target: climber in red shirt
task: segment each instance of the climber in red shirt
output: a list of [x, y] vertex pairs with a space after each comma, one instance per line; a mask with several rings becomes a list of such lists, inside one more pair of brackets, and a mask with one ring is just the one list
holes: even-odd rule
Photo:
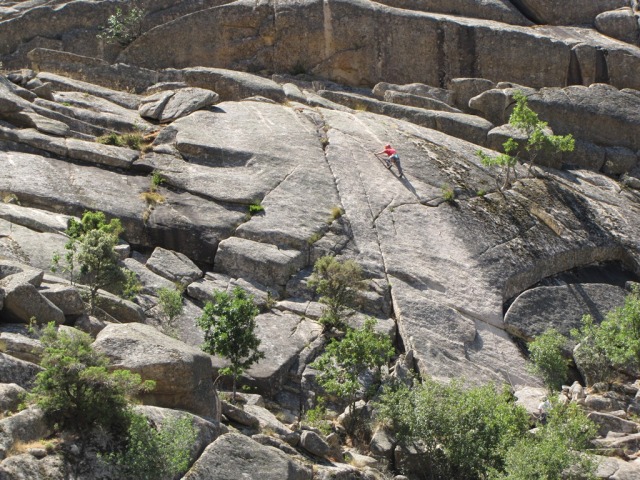
[[401, 167], [399, 155], [398, 155], [396, 150], [392, 148], [390, 144], [387, 144], [381, 152], [374, 153], [377, 156], [382, 154], [386, 154], [388, 156], [384, 160], [386, 164], [388, 169], [390, 169], [392, 165], [395, 165], [399, 173], [399, 177], [403, 178], [403, 172]]

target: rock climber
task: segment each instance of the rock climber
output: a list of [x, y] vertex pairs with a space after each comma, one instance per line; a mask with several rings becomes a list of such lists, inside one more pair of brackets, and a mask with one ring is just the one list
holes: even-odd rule
[[392, 148], [390, 144], [387, 144], [382, 151], [375, 153], [376, 157], [382, 154], [386, 154], [388, 156], [384, 160], [386, 164], [388, 169], [390, 169], [392, 165], [395, 165], [398, 171], [400, 179], [403, 177], [403, 173], [401, 165], [399, 156], [396, 150]]

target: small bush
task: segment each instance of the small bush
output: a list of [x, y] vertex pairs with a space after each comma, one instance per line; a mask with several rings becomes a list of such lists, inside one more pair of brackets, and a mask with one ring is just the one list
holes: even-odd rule
[[541, 335], [535, 338], [528, 346], [530, 357], [532, 364], [530, 369], [535, 374], [541, 376], [546, 387], [551, 391], [559, 391], [568, 374], [568, 362], [563, 355], [563, 350], [567, 344], [567, 339], [556, 330], [552, 328], [546, 331]]
[[264, 208], [259, 201], [255, 201], [255, 202], [249, 205], [248, 210], [249, 215], [251, 216], [255, 215], [264, 211]]
[[330, 217], [330, 221], [329, 223], [338, 219], [341, 218], [344, 213], [344, 210], [339, 206], [334, 206], [331, 210]]
[[318, 429], [325, 436], [331, 434], [331, 422], [327, 418], [327, 412], [325, 402], [322, 397], [318, 397], [317, 400], [316, 406], [306, 411], [303, 419], [303, 423]]
[[478, 197], [484, 197], [486, 195], [487, 191], [484, 189], [479, 189], [476, 194], [477, 194]]
[[311, 245], [315, 244], [316, 242], [320, 240], [323, 236], [321, 232], [315, 232], [307, 241], [308, 244]]
[[156, 170], [154, 170], [151, 177], [151, 191], [156, 191], [158, 187], [160, 187], [166, 181], [162, 174]]
[[107, 145], [130, 148], [136, 150], [142, 150], [144, 143], [143, 135], [139, 132], [133, 132], [124, 134], [120, 134], [113, 132], [96, 138], [96, 142]]
[[455, 199], [455, 192], [453, 188], [449, 185], [448, 184], [444, 184], [441, 188], [442, 194], [442, 198], [447, 202], [453, 202]]
[[139, 294], [142, 289], [142, 285], [137, 276], [134, 272], [126, 268], [122, 268], [125, 279], [122, 285], [121, 297], [127, 300], [132, 300]]
[[116, 43], [124, 47], [132, 42], [142, 34], [142, 21], [145, 13], [139, 8], [134, 7], [126, 12], [119, 8], [116, 8], [115, 14], [110, 16], [107, 21], [107, 25], [102, 28], [102, 32], [96, 36], [109, 44]]
[[339, 261], [333, 256], [323, 256], [315, 262], [312, 276], [308, 286], [315, 289], [320, 296], [319, 301], [326, 306], [319, 321], [326, 331], [336, 328], [344, 329], [344, 315], [347, 310], [352, 307], [355, 301], [357, 291], [363, 287], [362, 280], [362, 268], [354, 260]]
[[162, 313], [167, 319], [170, 325], [176, 317], [182, 313], [184, 307], [183, 306], [182, 292], [178, 289], [171, 289], [163, 287], [158, 290], [158, 304]]
[[151, 191], [143, 192], [140, 196], [148, 205], [153, 206], [163, 203], [166, 200], [164, 196], [157, 192]]
[[152, 427], [144, 416], [131, 413], [126, 444], [122, 451], [109, 455], [108, 460], [119, 467], [123, 478], [134, 480], [155, 480], [161, 478], [172, 478], [181, 477], [188, 469], [191, 463], [191, 449], [197, 438], [197, 431], [189, 417], [185, 416], [169, 419], [157, 430]]

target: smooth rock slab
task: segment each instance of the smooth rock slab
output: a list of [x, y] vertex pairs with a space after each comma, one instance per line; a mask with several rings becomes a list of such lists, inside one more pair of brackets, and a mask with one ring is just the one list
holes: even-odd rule
[[301, 447], [310, 453], [319, 457], [326, 457], [330, 453], [331, 449], [327, 443], [321, 436], [316, 433], [312, 431], [307, 430], [301, 434], [300, 443]]
[[176, 252], [157, 247], [145, 264], [148, 269], [157, 274], [175, 283], [179, 283], [186, 285], [202, 277], [203, 273], [186, 255]]
[[213, 91], [194, 87], [177, 90], [164, 91], [152, 95], [143, 99], [138, 109], [140, 116], [157, 120], [161, 123], [170, 122], [178, 118], [186, 116], [193, 112], [216, 103], [219, 99], [219, 95]]
[[571, 329], [580, 327], [582, 317], [586, 314], [590, 314], [597, 323], [601, 322], [607, 312], [624, 304], [624, 300], [628, 292], [618, 286], [603, 284], [572, 284], [560, 286], [538, 287], [524, 292], [515, 300], [505, 315], [505, 328], [516, 336], [530, 340], [540, 335], [550, 328], [556, 328], [562, 335], [569, 336]]
[[311, 467], [300, 464], [292, 460], [285, 454], [276, 448], [265, 446], [243, 435], [235, 433], [230, 433], [220, 437], [207, 447], [199, 459], [182, 479], [187, 480], [221, 480], [238, 479], [273, 480], [310, 480], [314, 477]]
[[113, 368], [123, 368], [139, 374], [145, 380], [155, 380], [156, 388], [152, 391], [141, 395], [143, 402], [149, 405], [187, 410], [198, 415], [219, 420], [220, 413], [217, 407], [217, 397], [213, 384], [210, 357], [203, 352], [159, 332], [150, 326], [141, 324], [111, 324], [99, 333], [93, 345], [95, 349], [110, 358]]
[[65, 322], [65, 317], [63, 312], [53, 303], [40, 294], [37, 288], [31, 284], [23, 281], [20, 275], [15, 275], [5, 279], [0, 287], [4, 292], [4, 303], [2, 312], [0, 312], [0, 318], [15, 322], [29, 323], [31, 319], [35, 317], [36, 321], [40, 324], [45, 324], [49, 322], [54, 322], [57, 324], [61, 324]]
[[43, 347], [40, 341], [18, 333], [6, 332], [0, 332], [0, 351], [19, 359], [36, 364], [40, 363], [43, 351]]
[[14, 383], [23, 388], [29, 389], [33, 384], [35, 377], [42, 369], [42, 368], [35, 364], [21, 360], [6, 354], [0, 353], [0, 383]]
[[234, 237], [221, 241], [216, 256], [216, 271], [220, 271], [240, 277], [254, 279], [263, 284], [280, 288], [284, 287], [291, 276], [301, 269], [306, 266], [306, 258], [301, 251], [289, 249], [279, 249], [277, 246]]

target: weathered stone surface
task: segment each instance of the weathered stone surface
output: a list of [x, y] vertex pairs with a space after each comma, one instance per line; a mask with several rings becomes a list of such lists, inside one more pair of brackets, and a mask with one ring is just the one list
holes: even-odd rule
[[99, 289], [96, 303], [98, 307], [116, 320], [123, 323], [140, 322], [144, 322], [145, 317], [143, 309], [138, 305], [128, 300], [119, 297]]
[[[56, 91], [70, 91], [87, 93], [96, 97], [105, 99], [117, 105], [130, 109], [137, 109], [140, 101], [140, 97], [133, 94], [117, 91], [79, 80], [77, 80], [45, 71], [38, 74], [38, 76], [42, 81], [51, 83]], [[42, 51], [44, 57], [49, 52]]]
[[560, 25], [571, 25], [592, 24], [598, 14], [605, 11], [628, 5], [625, 0], [579, 0], [568, 4], [559, 0], [515, 0], [513, 3], [524, 13], [531, 19], [538, 23]]
[[65, 321], [64, 313], [54, 304], [39, 293], [38, 289], [30, 283], [21, 274], [17, 274], [4, 278], [0, 284], [0, 288], [4, 293], [3, 308], [0, 313], [0, 317], [7, 321], [27, 323], [34, 317], [38, 323], [43, 324], [50, 322], [61, 324]]
[[515, 391], [514, 394], [516, 398], [516, 403], [526, 409], [530, 416], [537, 416], [539, 413], [539, 405], [548, 394], [547, 389], [540, 387], [525, 387]]
[[[129, 176], [89, 166], [84, 166], [38, 156], [13, 152], [0, 152], [3, 163], [3, 174], [0, 178], [0, 191], [10, 191], [20, 198], [22, 204], [33, 207], [40, 206], [45, 208], [79, 214], [88, 209], [100, 209], [109, 217], [120, 218], [125, 228], [127, 241], [139, 245], [158, 246], [187, 253], [193, 260], [211, 262], [220, 238], [230, 235], [235, 226], [241, 222], [245, 213], [226, 205], [221, 205], [203, 200], [188, 193], [163, 190], [165, 202], [154, 207], [145, 224], [143, 217], [148, 205], [139, 195], [149, 189], [149, 179], [141, 176]], [[55, 193], [50, 189], [53, 183], [56, 187]], [[30, 182], [23, 182], [23, 178], [29, 178]]]
[[640, 430], [639, 425], [635, 422], [625, 420], [610, 414], [598, 412], [592, 412], [588, 414], [588, 418], [598, 425], [598, 436], [606, 436], [610, 432], [623, 433], [627, 434], [636, 433]]
[[179, 283], [186, 285], [202, 277], [203, 273], [186, 255], [158, 247], [153, 252], [151, 256], [146, 263], [146, 267], [153, 272], [175, 283]]
[[639, 477], [640, 472], [640, 466], [637, 460], [628, 462], [616, 457], [609, 457], [595, 456], [597, 464], [596, 477], [614, 480], [632, 480]]
[[625, 7], [620, 9], [603, 12], [597, 15], [595, 19], [595, 26], [599, 32], [622, 41], [638, 45], [640, 32], [640, 27], [638, 23], [637, 18], [630, 7]]
[[127, 169], [138, 159], [139, 152], [126, 148], [87, 142], [74, 139], [70, 139], [66, 141], [69, 157], [91, 163], [113, 167]]
[[98, 334], [93, 347], [109, 357], [113, 368], [125, 368], [141, 375], [142, 379], [156, 381], [156, 389], [141, 396], [143, 403], [162, 407], [183, 409], [202, 416], [219, 420], [220, 412], [217, 407], [217, 397], [213, 385], [211, 363], [209, 356], [198, 350], [159, 332], [152, 327], [140, 324], [130, 324], [125, 325], [111, 324]]
[[271, 412], [262, 406], [255, 404], [244, 404], [244, 412], [250, 414], [258, 420], [259, 425], [262, 430], [268, 430], [272, 431], [278, 435], [284, 440], [285, 439], [290, 442], [293, 439], [298, 438], [295, 433], [288, 428]]
[[385, 92], [383, 100], [386, 102], [409, 106], [431, 110], [435, 110], [446, 111], [454, 113], [462, 113], [461, 111], [448, 105], [448, 104], [438, 100], [427, 97], [419, 96], [406, 93], [389, 90]]
[[569, 336], [571, 329], [580, 327], [582, 317], [586, 314], [591, 315], [597, 323], [601, 322], [607, 312], [624, 304], [624, 299], [628, 292], [618, 286], [602, 284], [573, 284], [571, 285], [538, 287], [522, 293], [512, 304], [506, 314], [504, 320], [507, 330], [518, 337], [530, 340], [545, 332], [549, 328], [553, 327], [565, 336]]
[[300, 442], [301, 447], [310, 453], [319, 457], [326, 457], [330, 451], [330, 447], [322, 437], [316, 433], [312, 431], [307, 430], [302, 432]]
[[0, 383], [0, 411], [4, 412], [15, 410], [23, 400], [23, 399], [27, 392], [24, 388], [14, 383]]
[[77, 289], [70, 285], [56, 284], [45, 284], [44, 287], [39, 290], [39, 293], [50, 301], [60, 309], [66, 317], [72, 320], [84, 314], [85, 311], [83, 299]]
[[482, 93], [495, 87], [495, 82], [489, 80], [478, 78], [455, 78], [450, 81], [448, 86], [452, 93], [452, 104], [463, 111], [468, 112], [470, 111], [469, 101]]
[[188, 115], [198, 110], [208, 106], [213, 105], [219, 100], [219, 95], [213, 91], [194, 87], [177, 90], [164, 91], [147, 97], [142, 100], [138, 109], [140, 116], [153, 119], [162, 123], [169, 122]]
[[259, 425], [259, 420], [255, 416], [250, 413], [245, 411], [242, 407], [236, 407], [236, 406], [224, 401], [221, 402], [222, 408], [222, 414], [226, 416], [229, 419], [242, 425], [247, 426], [253, 428], [257, 428]]
[[485, 145], [487, 133], [494, 127], [490, 122], [479, 117], [465, 114], [448, 111], [427, 110], [420, 108], [393, 104], [351, 93], [328, 91], [319, 91], [321, 95], [335, 102], [340, 103], [356, 110], [365, 110], [371, 112], [409, 121], [425, 127], [435, 129], [452, 136], [465, 139], [479, 145]]
[[147, 268], [143, 263], [133, 258], [126, 258], [123, 263], [129, 270], [133, 271], [142, 285], [141, 293], [143, 293], [157, 296], [159, 288], [166, 288], [171, 289], [175, 288], [175, 284], [171, 281], [162, 276], [161, 276]]
[[0, 332], [0, 352], [1, 352], [24, 361], [39, 364], [42, 356], [43, 347], [40, 341], [18, 333], [6, 332]]
[[0, 383], [15, 383], [21, 387], [27, 389], [31, 387], [36, 375], [42, 370], [38, 365], [18, 359], [8, 355], [0, 353]]
[[65, 466], [62, 457], [57, 455], [48, 455], [41, 459], [29, 453], [11, 456], [0, 463], [0, 478], [7, 478], [13, 480], [65, 480]]
[[264, 446], [249, 438], [236, 433], [230, 433], [220, 437], [207, 447], [201, 456], [185, 476], [183, 480], [227, 480], [231, 478], [240, 478], [244, 475], [252, 476], [259, 473], [259, 477], [264, 480], [311, 480], [313, 476], [311, 467], [300, 464], [290, 459], [287, 455], [275, 448]]
[[[33, 273], [38, 272], [36, 276], [40, 279], [36, 282], [30, 282], [39, 287], [41, 279], [43, 270], [49, 270], [51, 266], [51, 261], [54, 254], [64, 252], [64, 246], [68, 240], [66, 236], [60, 233], [55, 233], [41, 232], [2, 220], [0, 220], [0, 229], [6, 228], [8, 233], [6, 236], [0, 234], [0, 254], [22, 264], [30, 266], [40, 270], [33, 270]], [[30, 278], [35, 278], [31, 274]]]
[[67, 215], [43, 211], [43, 210], [7, 203], [0, 203], [0, 218], [10, 222], [39, 232], [54, 233], [64, 232], [67, 228], [68, 222], [72, 217]]
[[88, 315], [84, 315], [79, 317], [74, 324], [74, 327], [90, 335], [94, 338], [97, 336], [100, 331], [106, 327], [107, 323], [104, 321]]
[[[256, 319], [257, 325], [257, 334], [261, 341], [259, 349], [265, 353], [265, 357], [245, 372], [250, 376], [250, 381], [257, 386], [259, 391], [265, 395], [272, 396], [278, 393], [287, 379], [289, 371], [296, 361], [300, 352], [320, 334], [322, 329], [317, 323], [294, 315], [277, 312], [260, 314]], [[227, 365], [227, 361], [214, 357], [214, 368], [220, 368]], [[288, 332], [284, 337], [282, 332]]]
[[[640, 60], [640, 51], [585, 29], [560, 29], [550, 26], [533, 29], [491, 21], [421, 12], [345, 0], [332, 2], [328, 16], [321, 1], [309, 0], [301, 3], [286, 2], [287, 16], [276, 15], [267, 5], [255, 10], [249, 1], [200, 11], [148, 31], [131, 44], [119, 57], [119, 61], [151, 68], [201, 66], [251, 70], [293, 71], [296, 64], [318, 76], [353, 85], [371, 85], [381, 81], [402, 84], [418, 81], [433, 85], [443, 85], [451, 78], [476, 77], [499, 81], [507, 80], [539, 87], [547, 85], [564, 86], [571, 61], [571, 50], [576, 44], [585, 43], [609, 51], [607, 63], [617, 63], [616, 68], [609, 70], [609, 81], [619, 87], [638, 87], [638, 80], [628, 73], [635, 71]], [[377, 49], [355, 48], [353, 27], [338, 19], [358, 18], [358, 38], [376, 39]], [[226, 21], [228, 26], [221, 28], [210, 28]], [[245, 12], [250, 9], [252, 13], [250, 23]], [[385, 34], [389, 31], [399, 32], [392, 37]], [[212, 88], [225, 99], [221, 89]], [[463, 6], [467, 10], [471, 7], [467, 1]], [[211, 50], [210, 45], [222, 46]], [[487, 3], [474, 2], [474, 6]]]
[[289, 249], [279, 249], [277, 246], [236, 237], [232, 237], [220, 243], [216, 259], [216, 269], [223, 272], [233, 273], [235, 275], [256, 280], [262, 283], [282, 288], [291, 276], [306, 265], [306, 259], [301, 251]]
[[23, 442], [25, 443], [43, 438], [52, 434], [51, 430], [47, 425], [42, 411], [32, 407], [6, 418], [0, 420], [0, 459], [5, 459], [9, 451], [14, 444], [18, 442]]
[[635, 152], [625, 147], [607, 147], [605, 150], [605, 162], [602, 169], [605, 174], [612, 175], [619, 175], [628, 173], [634, 169], [638, 162], [638, 158]]

